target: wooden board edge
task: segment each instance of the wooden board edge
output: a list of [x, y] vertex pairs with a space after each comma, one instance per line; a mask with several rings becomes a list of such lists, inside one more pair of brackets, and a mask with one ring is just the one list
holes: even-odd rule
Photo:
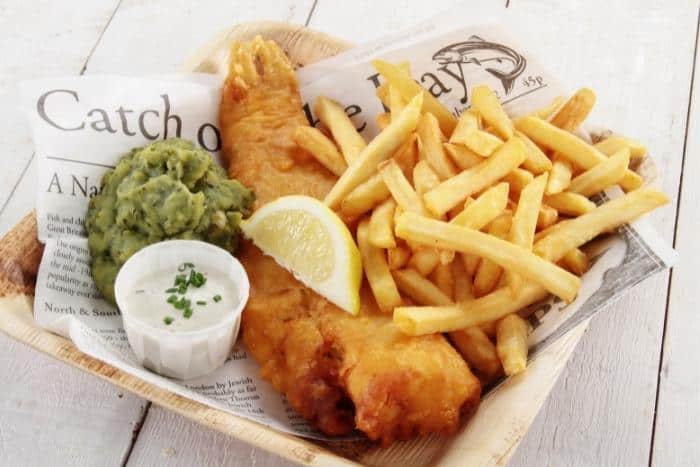
[[0, 308], [3, 312], [0, 322], [0, 332], [45, 354], [76, 367], [163, 407], [208, 427], [235, 437], [243, 441], [295, 462], [311, 466], [355, 466], [359, 465], [301, 438], [275, 430], [253, 421], [215, 409], [164, 390], [87, 355], [78, 350], [71, 341], [42, 329], [34, 321], [32, 311], [33, 301], [31, 296], [21, 295], [0, 296]]

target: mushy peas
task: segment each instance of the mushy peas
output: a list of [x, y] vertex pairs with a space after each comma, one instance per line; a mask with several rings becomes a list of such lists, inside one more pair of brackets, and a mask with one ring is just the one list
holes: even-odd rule
[[101, 192], [90, 200], [86, 221], [91, 259], [92, 274], [97, 286], [107, 300], [114, 303], [114, 281], [120, 268], [130, 256], [145, 246], [167, 239], [190, 239], [206, 241], [233, 252], [237, 247], [240, 221], [249, 214], [255, 195], [238, 181], [228, 179], [225, 172], [207, 152], [188, 141], [180, 139], [166, 139], [131, 151], [121, 158], [114, 169], [103, 175]]

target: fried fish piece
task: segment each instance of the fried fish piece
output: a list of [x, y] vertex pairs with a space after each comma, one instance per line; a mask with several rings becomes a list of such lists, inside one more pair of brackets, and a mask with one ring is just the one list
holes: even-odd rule
[[304, 114], [297, 81], [288, 59], [282, 50], [272, 41], [264, 41], [258, 37], [250, 42], [236, 43], [231, 47], [229, 74], [224, 84], [219, 116], [222, 139], [222, 151], [228, 166], [229, 176], [253, 186], [258, 202], [257, 207], [280, 196], [303, 193], [319, 198], [326, 194], [335, 182], [336, 177], [294, 142], [294, 131], [299, 126], [309, 126]]
[[[243, 314], [242, 331], [244, 342], [254, 358], [260, 363], [262, 376], [287, 397], [291, 406], [327, 435], [345, 434], [356, 428], [386, 445], [395, 440], [431, 433], [451, 433], [457, 428], [461, 413], [472, 412], [479, 403], [480, 384], [459, 355], [441, 335], [406, 337], [394, 325], [390, 316], [381, 313], [367, 288], [363, 287], [360, 314], [354, 318], [305, 286], [249, 242], [243, 242], [240, 258], [250, 277], [251, 289], [249, 302]], [[303, 194], [322, 199], [335, 181], [336, 177], [293, 143], [293, 130], [300, 125], [308, 125], [302, 110], [297, 81], [288, 59], [275, 43], [257, 37], [253, 41], [233, 44], [229, 74], [223, 89], [220, 117], [224, 152], [230, 174], [256, 191], [258, 206], [286, 194]]]

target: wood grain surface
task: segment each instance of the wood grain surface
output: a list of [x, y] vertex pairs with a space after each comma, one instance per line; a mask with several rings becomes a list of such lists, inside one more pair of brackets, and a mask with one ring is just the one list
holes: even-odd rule
[[[690, 99], [697, 38], [698, 2], [607, 1], [569, 2], [510, 0], [506, 10], [522, 20], [522, 37], [570, 87], [590, 85], [598, 92], [599, 106], [592, 118], [645, 141], [663, 172], [663, 188], [678, 203], [652, 216], [652, 221], [669, 241], [674, 239], [683, 259], [672, 275], [660, 275], [636, 288], [630, 296], [596, 318], [555, 389], [512, 461], [512, 465], [692, 465], [699, 454], [695, 439], [699, 429], [697, 333], [700, 323], [696, 310], [697, 224], [698, 185], [691, 174], [697, 163], [691, 156], [698, 147], [698, 114]], [[185, 2], [82, 1], [64, 5], [51, 2], [29, 5], [17, 0], [2, 2], [0, 20], [4, 32], [0, 42], [6, 60], [0, 62], [0, 115], [3, 120], [3, 169], [0, 173], [0, 232], [4, 232], [34, 206], [35, 178], [29, 134], [11, 105], [11, 86], [28, 77], [79, 73], [86, 64], [88, 72], [135, 73], [172, 70], [213, 31], [245, 20], [292, 20], [358, 43], [417, 23], [457, 2], [336, 2], [321, 0], [314, 2], [210, 2], [196, 8]], [[3, 396], [0, 400], [0, 460], [6, 465], [37, 465], [49, 459], [60, 465], [197, 465], [287, 465], [283, 461], [154, 406], [144, 414], [146, 403], [98, 380], [52, 360], [0, 335], [0, 384]], [[187, 34], [177, 35], [170, 25], [179, 25]], [[681, 168], [686, 160], [686, 176], [681, 182]], [[479, 14], [480, 4], [472, 2], [474, 14]]]
[[[673, 270], [671, 275], [660, 371], [656, 412], [652, 463], [656, 465], [695, 465], [700, 457], [700, 445], [697, 441], [700, 421], [700, 339], [700, 298], [698, 291], [700, 264], [700, 244], [697, 239], [700, 232], [700, 217], [697, 212], [700, 207], [700, 191], [696, 176], [700, 169], [700, 84], [695, 72], [688, 115], [684, 153], [684, 161], [678, 203], [678, 215], [675, 226], [675, 246], [681, 254], [679, 262]], [[695, 61], [697, 67], [699, 55], [696, 46]]]

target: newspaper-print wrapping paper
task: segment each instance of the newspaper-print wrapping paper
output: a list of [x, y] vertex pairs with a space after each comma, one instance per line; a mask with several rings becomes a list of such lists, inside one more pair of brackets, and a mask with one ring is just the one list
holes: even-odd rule
[[[259, 374], [258, 366], [239, 341], [226, 364], [210, 375], [184, 382], [161, 377], [139, 366], [131, 352], [118, 310], [101, 298], [90, 275], [87, 241], [83, 223], [90, 197], [99, 191], [101, 177], [128, 150], [174, 135], [193, 140], [219, 160], [220, 134], [216, 127], [221, 77], [190, 74], [149, 78], [106, 76], [60, 78], [23, 83], [20, 102], [32, 125], [39, 170], [37, 216], [39, 238], [46, 246], [37, 278], [34, 307], [35, 320], [45, 328], [71, 339], [81, 351], [157, 386], [202, 403], [243, 416], [283, 431], [314, 438], [324, 438], [299, 417]], [[359, 130], [368, 139], [377, 133], [375, 114], [384, 110], [374, 93], [381, 80], [368, 61], [376, 56], [393, 62], [410, 61], [413, 76], [457, 115], [469, 106], [469, 87], [485, 83], [494, 89], [509, 113], [520, 114], [536, 108], [563, 93], [561, 88], [528, 53], [496, 27], [468, 27], [437, 36], [435, 23], [428, 23], [386, 40], [380, 40], [303, 69], [298, 73], [308, 119], [316, 125], [311, 104], [316, 96], [325, 95], [342, 102]], [[672, 265], [675, 254], [643, 220], [591, 245], [594, 258], [591, 270], [585, 274], [577, 300], [568, 305], [554, 299], [538, 304], [530, 319], [535, 331], [530, 336], [531, 358], [536, 358], [539, 351], [645, 278]], [[600, 198], [619, 196], [622, 192], [614, 187]]]

